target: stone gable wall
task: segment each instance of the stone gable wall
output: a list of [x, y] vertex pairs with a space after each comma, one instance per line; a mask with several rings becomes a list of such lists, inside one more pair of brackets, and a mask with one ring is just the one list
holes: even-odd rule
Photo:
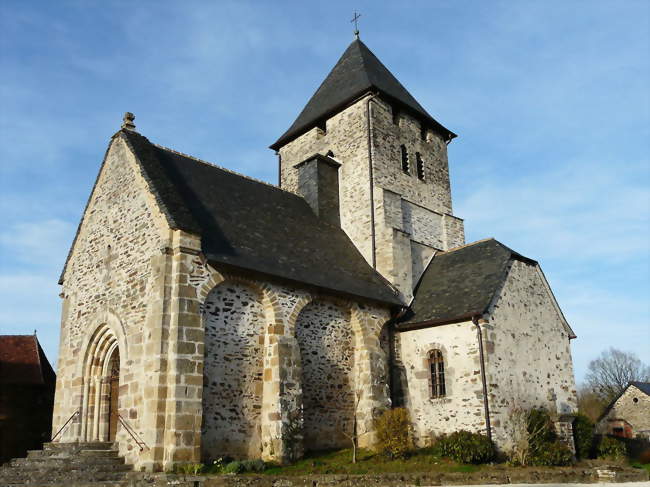
[[[68, 262], [62, 289], [63, 303], [61, 332], [53, 428], [56, 432], [75, 411], [83, 409], [84, 383], [82, 365], [87, 351], [84, 347], [93, 331], [105, 322], [120, 336], [120, 346], [128, 342], [128, 350], [121, 349], [120, 389], [119, 412], [142, 437], [153, 446], [156, 442], [156, 433], [151, 424], [143, 423], [146, 384], [156, 383], [156, 371], [146, 368], [145, 347], [151, 338], [148, 318], [152, 310], [151, 303], [161, 298], [165, 291], [160, 281], [164, 273], [164, 249], [168, 242], [169, 232], [165, 221], [148, 190], [132, 154], [122, 139], [118, 137], [112, 142], [81, 225], [80, 230]], [[117, 434], [120, 450], [132, 462], [136, 461], [135, 446], [130, 437], [123, 430]], [[64, 431], [61, 441], [74, 441], [81, 432], [78, 420]]]
[[[398, 333], [399, 350], [397, 355], [402, 366], [406, 384], [402, 383], [405, 405], [410, 411], [418, 446], [427, 446], [436, 435], [463, 430], [485, 433], [485, 419], [483, 407], [478, 340], [475, 326], [471, 321]], [[444, 358], [446, 394], [444, 398], [431, 398], [431, 378], [428, 359], [430, 352], [435, 349], [440, 350]]]
[[614, 420], [624, 420], [632, 426], [634, 435], [650, 438], [650, 397], [633, 385], [630, 385], [624, 393], [619, 397], [606, 414], [598, 423], [596, 427], [597, 431], [602, 434], [611, 433], [608, 423]]
[[509, 450], [512, 434], [510, 416], [514, 410], [544, 407], [560, 419], [575, 412], [577, 408], [576, 389], [573, 372], [570, 344], [567, 330], [537, 267], [520, 261], [514, 261], [504, 285], [490, 313], [488, 322], [484, 326], [487, 375], [492, 423], [493, 437], [498, 446], [505, 450]]

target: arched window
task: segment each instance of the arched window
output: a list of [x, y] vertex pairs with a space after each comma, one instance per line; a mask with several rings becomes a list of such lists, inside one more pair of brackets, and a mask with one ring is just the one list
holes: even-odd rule
[[420, 153], [416, 151], [416, 170], [418, 179], [423, 180], [425, 179], [424, 161], [423, 161]]
[[404, 144], [400, 146], [401, 152], [401, 161], [402, 169], [405, 173], [409, 173], [410, 172], [408, 152]]
[[444, 397], [446, 394], [445, 379], [444, 360], [441, 351], [436, 349], [431, 351], [429, 354], [429, 363], [431, 383], [431, 398], [437, 398]]

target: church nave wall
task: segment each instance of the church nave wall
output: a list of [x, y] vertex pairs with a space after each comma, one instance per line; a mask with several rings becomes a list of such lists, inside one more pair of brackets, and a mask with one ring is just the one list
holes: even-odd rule
[[266, 321], [261, 297], [257, 291], [245, 285], [235, 282], [225, 281], [211, 291], [203, 307], [205, 330], [205, 348], [202, 441], [202, 455], [204, 459], [213, 459], [222, 456], [230, 456], [236, 458], [259, 457], [261, 453], [261, 417], [262, 411], [264, 338]]
[[332, 303], [324, 301], [313, 301], [301, 311], [296, 324], [296, 336], [300, 349], [302, 373], [302, 399], [304, 442], [304, 450], [319, 450], [344, 447], [350, 442], [344, 433], [352, 434], [355, 397], [354, 390], [354, 360], [353, 339], [349, 312]]

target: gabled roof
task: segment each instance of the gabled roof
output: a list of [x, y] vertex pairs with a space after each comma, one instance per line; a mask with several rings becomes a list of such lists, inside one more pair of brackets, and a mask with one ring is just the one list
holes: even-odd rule
[[409, 310], [401, 320], [400, 327], [423, 324], [440, 324], [466, 320], [482, 315], [486, 312], [507, 276], [509, 261], [514, 258], [533, 264], [538, 263], [515, 252], [494, 239], [488, 239], [436, 254], [425, 270], [414, 292], [414, 297]]
[[202, 251], [211, 264], [223, 264], [333, 291], [395, 305], [402, 304], [398, 294], [387, 281], [368, 264], [342, 229], [327, 223], [317, 217], [302, 197], [274, 186], [232, 172], [211, 164], [151, 143], [147, 138], [133, 131], [123, 129], [114, 136], [123, 138], [131, 149], [154, 196], [171, 227], [201, 236]]
[[55, 374], [35, 335], [0, 335], [0, 384], [11, 384], [32, 385], [55, 384]]
[[600, 422], [604, 418], [605, 418], [616, 403], [623, 395], [629, 388], [630, 386], [634, 386], [647, 395], [650, 395], [650, 383], [648, 382], [630, 381], [612, 401], [611, 401], [598, 418], [596, 422]]
[[644, 393], [650, 396], [650, 382], [645, 382], [631, 381], [629, 385], [633, 385]]
[[448, 139], [457, 136], [432, 118], [428, 113], [369, 49], [361, 40], [356, 39], [349, 46], [291, 126], [271, 147], [275, 150], [314, 127], [321, 121], [332, 116], [362, 95], [370, 91], [376, 91], [382, 94], [391, 102], [431, 125]]

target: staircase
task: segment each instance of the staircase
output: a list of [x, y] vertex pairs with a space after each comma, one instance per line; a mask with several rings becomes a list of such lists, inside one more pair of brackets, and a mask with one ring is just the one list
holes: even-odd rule
[[23, 486], [38, 487], [122, 487], [127, 485], [128, 472], [134, 471], [130, 465], [125, 464], [124, 460], [113, 447], [112, 443], [97, 443], [45, 443], [42, 450], [29, 451], [26, 458], [14, 459], [0, 468], [0, 486], [5, 487]]

